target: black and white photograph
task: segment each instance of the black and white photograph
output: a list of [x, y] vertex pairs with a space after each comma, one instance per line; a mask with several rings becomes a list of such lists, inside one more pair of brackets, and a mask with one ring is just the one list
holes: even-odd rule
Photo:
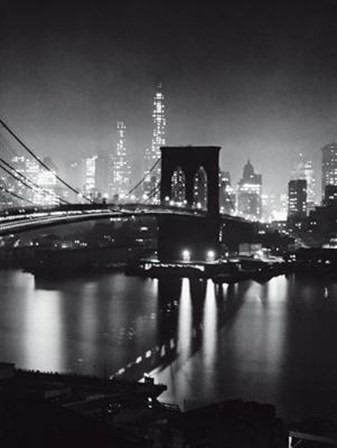
[[0, 447], [203, 448], [322, 448], [337, 445], [337, 256], [337, 0], [305, 1], [203, 0], [0, 0]]

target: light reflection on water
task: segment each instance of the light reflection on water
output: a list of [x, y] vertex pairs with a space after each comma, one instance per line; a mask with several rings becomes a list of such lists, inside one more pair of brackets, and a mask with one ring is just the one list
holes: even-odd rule
[[38, 366], [42, 370], [52, 371], [59, 370], [64, 370], [64, 366], [62, 356], [63, 328], [60, 310], [60, 293], [57, 291], [50, 291], [46, 294], [42, 291], [37, 291], [35, 296], [30, 296], [25, 303], [24, 318], [24, 331], [26, 337], [22, 339], [23, 349], [23, 364], [31, 367]]
[[182, 281], [182, 289], [180, 299], [179, 309], [178, 324], [178, 335], [177, 335], [179, 359], [180, 363], [184, 363], [189, 357], [191, 353], [192, 343], [192, 311], [191, 296], [189, 280], [185, 277]]
[[215, 287], [212, 280], [208, 280], [207, 285], [203, 317], [203, 337], [202, 346], [204, 366], [207, 377], [208, 380], [212, 381], [211, 374], [214, 370], [214, 364], [216, 359], [217, 353], [217, 340], [218, 330], [217, 326], [218, 324], [217, 320], [218, 320], [217, 306], [215, 294]]
[[[337, 415], [337, 389], [335, 385], [337, 374], [337, 354], [333, 347], [337, 336], [337, 283], [280, 276], [262, 285], [252, 281], [234, 285], [215, 287], [211, 281], [203, 282], [188, 280], [147, 280], [115, 274], [63, 281], [35, 282], [32, 276], [15, 271], [0, 271], [0, 346], [1, 360], [15, 363], [20, 367], [32, 369], [67, 371], [99, 375], [114, 373], [148, 353], [147, 364], [140, 362], [132, 374], [138, 376], [150, 371], [157, 381], [167, 384], [168, 390], [162, 399], [187, 406], [234, 398], [275, 403], [281, 415], [294, 418], [310, 413]], [[152, 348], [161, 349], [154, 357]]]

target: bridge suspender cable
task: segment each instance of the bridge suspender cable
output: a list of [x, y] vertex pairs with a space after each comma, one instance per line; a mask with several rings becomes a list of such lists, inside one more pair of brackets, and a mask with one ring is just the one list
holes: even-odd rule
[[148, 197], [145, 202], [146, 203], [150, 200], [159, 192], [160, 188], [160, 183], [158, 182], [156, 186], [150, 191]]
[[[20, 182], [25, 186], [30, 189], [34, 191], [38, 191], [40, 193], [44, 196], [50, 196], [50, 192], [48, 192], [29, 179], [21, 173], [20, 172], [15, 170], [13, 167], [0, 157], [0, 168], [11, 176], [18, 182]], [[69, 202], [60, 197], [56, 196], [55, 195], [55, 199], [57, 199], [61, 201], [66, 204], [70, 204]], [[1, 166], [1, 162], [2, 163], [7, 166], [13, 171], [16, 173], [14, 174], [8, 169], [3, 166]], [[20, 176], [20, 180], [18, 177], [16, 176]]]
[[25, 201], [34, 205], [34, 202], [15, 193], [9, 190], [2, 186], [0, 186], [0, 191], [4, 191], [8, 194], [12, 196], [17, 198], [18, 199]]
[[159, 163], [161, 159], [159, 158], [153, 165], [149, 171], [149, 172], [145, 174], [141, 180], [128, 192], [128, 196], [132, 194], [144, 181], [149, 174], [154, 170]]
[[55, 176], [57, 180], [58, 180], [65, 186], [73, 192], [79, 196], [83, 197], [86, 200], [92, 203], [93, 203], [93, 200], [83, 195], [77, 190], [74, 188], [55, 173], [37, 156], [35, 154], [32, 150], [30, 150], [26, 144], [14, 133], [4, 121], [0, 118], [0, 123], [15, 139], [34, 159], [48, 171], [53, 173]]

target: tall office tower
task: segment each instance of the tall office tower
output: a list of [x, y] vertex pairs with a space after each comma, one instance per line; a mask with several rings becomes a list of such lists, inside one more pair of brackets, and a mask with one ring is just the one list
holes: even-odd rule
[[43, 160], [44, 164], [50, 169], [41, 168], [38, 174], [36, 183], [41, 187], [42, 191], [39, 195], [38, 202], [39, 204], [48, 206], [49, 205], [57, 205], [59, 202], [56, 196], [57, 194], [57, 181], [56, 174], [57, 170], [56, 166], [50, 157], [45, 157]]
[[[165, 132], [166, 125], [165, 112], [165, 104], [161, 81], [157, 85], [153, 105], [153, 133], [151, 147], [145, 150], [145, 171], [144, 192], [147, 196], [151, 196], [158, 186], [161, 176], [160, 155], [160, 147], [166, 145]], [[155, 196], [156, 200], [159, 196], [159, 192]], [[155, 169], [152, 168], [157, 163]]]
[[253, 166], [249, 160], [248, 160], [245, 166], [244, 166], [242, 179], [238, 182], [238, 214], [248, 219], [254, 220], [258, 220], [261, 218], [262, 208], [262, 202], [261, 198], [262, 192], [262, 176], [258, 174], [255, 174]]
[[220, 212], [227, 214], [235, 214], [235, 195], [233, 187], [231, 185], [231, 179], [229, 171], [220, 171], [219, 176], [219, 199], [220, 203], [219, 204]]
[[107, 153], [103, 152], [98, 155], [96, 161], [95, 184], [99, 196], [106, 201], [109, 197], [109, 193], [112, 176], [112, 160]]
[[302, 179], [306, 180], [307, 184], [307, 209], [312, 211], [315, 207], [316, 201], [316, 178], [312, 162], [311, 160], [306, 160], [303, 155], [303, 153], [299, 153], [292, 172], [292, 179], [294, 180], [298, 179]]
[[131, 170], [130, 159], [126, 147], [126, 127], [123, 121], [117, 121], [117, 142], [116, 149], [115, 153], [113, 157], [113, 170], [112, 168], [113, 182], [111, 188], [111, 194], [119, 199], [118, 200], [125, 198], [128, 193], [130, 189], [131, 183]]
[[325, 146], [321, 149], [322, 153], [322, 190], [321, 194], [324, 199], [325, 189], [326, 185], [337, 185], [337, 143], [334, 142]]
[[[38, 162], [34, 160], [28, 158], [24, 158], [23, 173], [28, 179], [35, 183], [37, 183], [41, 168]], [[40, 192], [36, 189], [31, 189], [25, 188], [25, 193], [23, 193], [23, 196], [31, 201], [36, 204], [40, 204], [41, 197]]]
[[288, 218], [290, 219], [294, 218], [298, 219], [302, 219], [306, 217], [307, 213], [307, 183], [305, 179], [299, 179], [295, 180], [291, 180], [288, 184]]
[[11, 160], [11, 164], [16, 171], [24, 176], [32, 182], [31, 188], [29, 188], [20, 182], [20, 177], [18, 177], [18, 181], [11, 180], [8, 186], [9, 190], [31, 201], [35, 204], [43, 205], [47, 206], [52, 205], [57, 205], [59, 201], [56, 196], [60, 194], [57, 190], [56, 167], [51, 158], [46, 156], [43, 160], [44, 164], [50, 169], [48, 170], [41, 166], [37, 161], [21, 156], [14, 156]]
[[93, 155], [95, 156], [88, 157], [84, 159], [85, 174], [84, 193], [85, 195], [93, 198], [96, 194], [96, 165], [97, 155]]
[[262, 205], [262, 218], [266, 221], [270, 222], [274, 220], [277, 220], [279, 216], [279, 210], [280, 208], [279, 199], [278, 195], [274, 194], [268, 194], [266, 193], [261, 195]]
[[[25, 190], [29, 190], [20, 182], [16, 181], [12, 178], [8, 178], [8, 183], [6, 188], [7, 188], [12, 192], [23, 197], [27, 197], [29, 200], [30, 198], [27, 191]], [[14, 156], [11, 160], [11, 164], [15, 170], [17, 172], [25, 176], [26, 174], [26, 158], [23, 156]]]

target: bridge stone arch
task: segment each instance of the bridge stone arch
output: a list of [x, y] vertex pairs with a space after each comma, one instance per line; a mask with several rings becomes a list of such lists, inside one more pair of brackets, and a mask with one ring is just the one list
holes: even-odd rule
[[182, 253], [188, 250], [191, 254], [191, 260], [205, 260], [208, 251], [218, 252], [219, 240], [219, 156], [220, 146], [188, 146], [186, 147], [161, 147], [161, 177], [160, 192], [161, 202], [164, 207], [172, 199], [171, 180], [178, 167], [185, 176], [185, 194], [186, 206], [191, 208], [195, 207], [195, 180], [203, 172], [207, 208], [203, 217], [177, 215], [173, 214], [160, 217], [158, 228], [158, 254], [160, 260], [181, 260]]
[[167, 197], [171, 198], [171, 180], [173, 173], [179, 166], [185, 175], [186, 181], [186, 199], [188, 207], [193, 207], [194, 199], [194, 183], [196, 174], [203, 168], [207, 178], [206, 184], [207, 192], [207, 211], [209, 215], [219, 215], [219, 155], [220, 147], [216, 146], [188, 146], [186, 147], [161, 147], [161, 183], [160, 188], [162, 205], [164, 204]]

